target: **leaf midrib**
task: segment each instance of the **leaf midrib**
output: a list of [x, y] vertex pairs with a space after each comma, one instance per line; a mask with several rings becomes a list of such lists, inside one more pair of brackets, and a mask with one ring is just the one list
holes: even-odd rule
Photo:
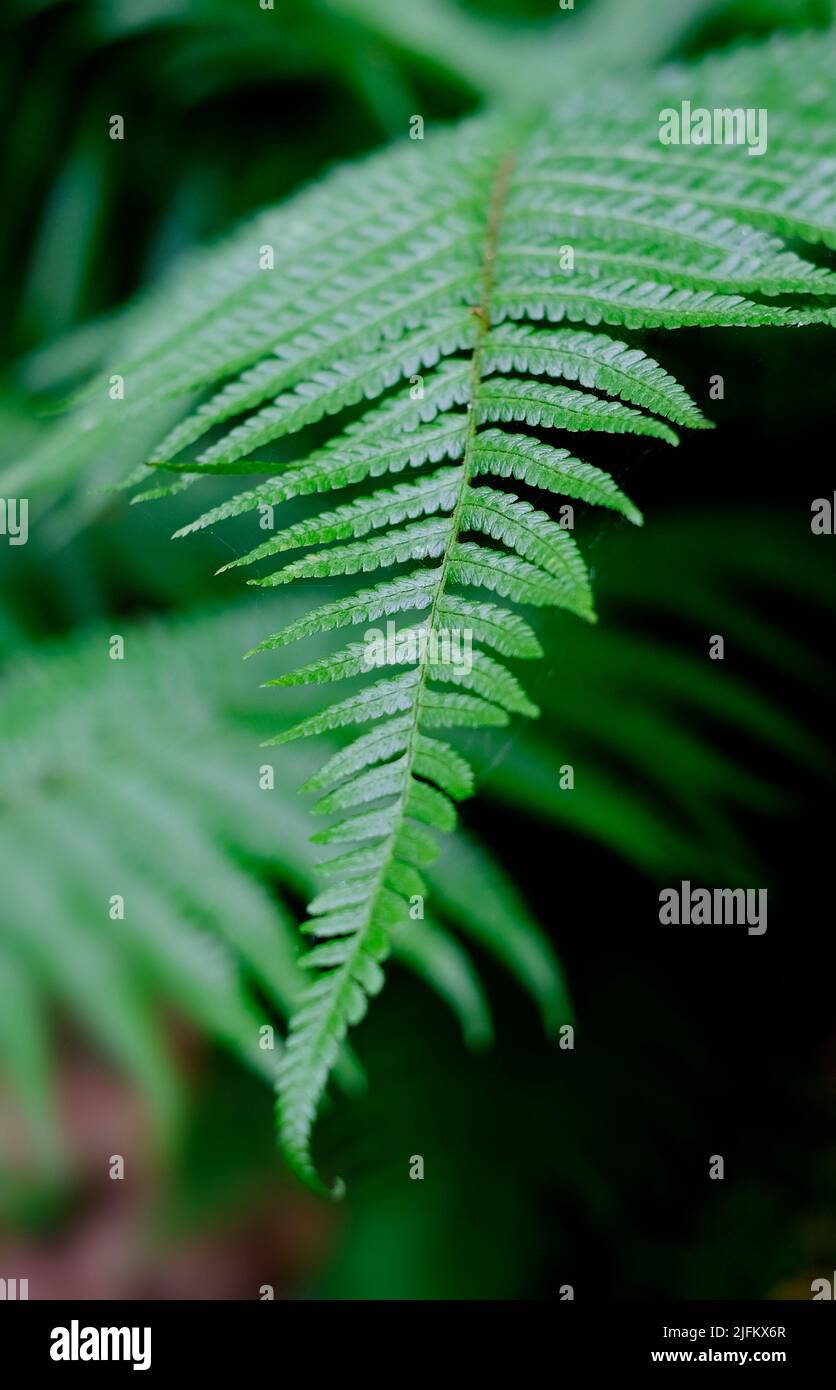
[[[461, 513], [470, 483], [475, 439], [478, 422], [476, 406], [482, 378], [483, 347], [490, 328], [490, 312], [494, 283], [494, 266], [499, 227], [514, 157], [506, 153], [497, 165], [489, 198], [481, 272], [481, 288], [479, 305], [473, 309], [481, 327], [472, 351], [468, 407], [468, 425], [458, 497], [451, 516], [450, 532], [427, 621], [430, 628], [435, 624], [439, 607], [443, 600], [451, 558], [459, 534]], [[415, 688], [408, 742], [404, 751], [405, 767], [402, 789], [396, 807], [396, 821], [389, 835], [386, 850], [378, 871], [363, 924], [354, 932], [345, 962], [336, 969], [336, 986], [311, 1051], [311, 1057], [318, 1057], [325, 1040], [341, 1021], [344, 1011], [343, 995], [353, 982], [356, 962], [364, 947], [406, 817], [406, 808], [420, 733], [421, 704], [430, 669], [425, 654], [420, 664], [420, 676]], [[333, 1196], [341, 1189], [338, 1183]]]

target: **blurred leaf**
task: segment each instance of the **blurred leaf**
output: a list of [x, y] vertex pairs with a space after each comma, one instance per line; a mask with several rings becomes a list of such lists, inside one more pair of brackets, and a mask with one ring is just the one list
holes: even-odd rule
[[[125, 661], [111, 661], [106, 631], [42, 654], [19, 654], [0, 689], [2, 796], [0, 803], [0, 872], [8, 889], [0, 909], [0, 949], [9, 955], [6, 983], [15, 970], [64, 1002], [157, 1104], [157, 1118], [172, 1139], [173, 1076], [166, 1059], [159, 1004], [184, 1014], [204, 1033], [227, 1044], [254, 1070], [271, 1080], [276, 1052], [259, 1049], [259, 1028], [288, 1012], [300, 987], [295, 902], [312, 890], [314, 865], [307, 813], [294, 788], [313, 770], [309, 757], [289, 753], [276, 768], [275, 788], [262, 790], [257, 732], [273, 728], [268, 697], [253, 688], [246, 667], [226, 662], [227, 644], [255, 631], [252, 614], [239, 609], [154, 630], [124, 625]], [[491, 919], [474, 911], [478, 884], [490, 876], [501, 898], [514, 890], [473, 841], [437, 871], [440, 884], [456, 880], [443, 916], [503, 959], [552, 1017], [558, 1009], [563, 984], [552, 949], [528, 915], [515, 924], [521, 950], [540, 963], [535, 977], [518, 968]], [[424, 940], [405, 932], [398, 954], [452, 1004], [468, 1040], [479, 1045], [491, 1037], [486, 1001], [470, 959], [440, 921]], [[15, 1070], [42, 1132], [47, 1119], [43, 1056], [33, 1009], [27, 1008]], [[124, 897], [124, 921], [108, 917], [112, 894]], [[340, 1080], [356, 1081], [354, 1065], [344, 1062]]]

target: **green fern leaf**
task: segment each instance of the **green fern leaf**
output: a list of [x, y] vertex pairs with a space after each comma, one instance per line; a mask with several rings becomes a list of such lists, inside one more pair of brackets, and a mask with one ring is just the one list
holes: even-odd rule
[[[230, 642], [259, 629], [250, 606], [197, 623], [187, 618], [160, 630], [129, 629], [132, 679], [126, 687], [118, 662], [101, 675], [102, 634], [19, 664], [0, 687], [0, 714], [6, 737], [0, 750], [4, 793], [0, 807], [0, 870], [9, 890], [0, 903], [0, 983], [9, 1007], [0, 1013], [0, 1070], [21, 1099], [35, 1150], [46, 1172], [61, 1166], [62, 1150], [51, 1077], [52, 1042], [44, 1000], [53, 994], [95, 1037], [141, 1088], [162, 1140], [176, 1141], [181, 1095], [166, 1047], [163, 1014], [176, 1007], [203, 1036], [222, 1043], [269, 1085], [274, 1081], [276, 1051], [259, 1047], [263, 1026], [291, 1013], [309, 973], [298, 968], [295, 920], [282, 895], [309, 891], [315, 882], [305, 805], [279, 776], [268, 799], [249, 772], [253, 717], [265, 718], [250, 680], [222, 661]], [[467, 950], [450, 936], [450, 926], [469, 932], [464, 909], [453, 902], [424, 947], [425, 920], [410, 923], [402, 941], [392, 926], [394, 955], [435, 989], [455, 1012], [467, 1041], [480, 1046], [490, 1035], [488, 1007]], [[310, 904], [322, 933], [367, 896], [369, 878], [382, 864], [373, 840], [320, 866], [327, 885]], [[473, 780], [467, 764], [453, 749], [422, 736], [415, 770], [456, 798], [468, 794]], [[430, 891], [420, 871], [401, 857], [384, 867], [384, 888], [409, 896]], [[387, 741], [364, 754], [358, 738], [353, 761], [385, 764], [395, 751], [394, 720], [373, 727]], [[126, 921], [100, 923], [107, 906], [90, 884], [111, 883], [125, 894]], [[345, 1048], [337, 1061], [335, 1078], [345, 1090], [357, 1090], [363, 1075]], [[489, 856], [476, 850], [464, 864], [472, 897]], [[404, 836], [402, 854], [428, 862], [433, 845]], [[553, 981], [551, 1006], [557, 1008], [563, 985], [553, 953], [546, 964]], [[269, 894], [252, 872], [261, 863], [282, 894]], [[332, 786], [351, 776], [344, 752], [337, 754]], [[248, 711], [241, 728], [231, 718], [230, 705]], [[457, 871], [448, 858], [440, 881]], [[147, 988], [136, 988], [137, 963]], [[535, 987], [520, 980], [539, 1002]]]
[[498, 421], [517, 421], [536, 427], [577, 431], [598, 430], [613, 433], [632, 433], [657, 437], [675, 445], [678, 441], [677, 436], [669, 427], [614, 400], [606, 400], [564, 387], [534, 381], [494, 378], [482, 383], [477, 410], [479, 423]]
[[220, 568], [219, 572], [254, 562], [289, 549], [366, 535], [370, 530], [439, 511], [452, 510], [457, 496], [460, 472], [453, 468], [444, 468], [425, 476], [415, 483], [401, 483], [390, 489], [381, 489], [369, 497], [359, 497], [353, 502], [291, 526], [245, 555]]
[[495, 326], [487, 337], [484, 350], [486, 370], [513, 371], [576, 380], [585, 388], [598, 389], [648, 410], [656, 412], [684, 426], [711, 427], [687, 393], [666, 371], [639, 349], [599, 334], [570, 330], [539, 330], [525, 324], [506, 323]]
[[[476, 331], [473, 317], [460, 310], [438, 320], [357, 359], [339, 359], [329, 371], [322, 368], [323, 344], [317, 339], [310, 354], [314, 373], [308, 380], [301, 364], [277, 363], [274, 376], [270, 380], [261, 365], [246, 377], [241, 389], [227, 388], [214, 403], [210, 403], [176, 429], [152, 461], [164, 462], [218, 422], [252, 407], [285, 381], [302, 381], [300, 386], [255, 415], [197, 458], [200, 463], [229, 462], [252, 453], [255, 448], [315, 423], [325, 415], [336, 413], [364, 399], [374, 399], [389, 387], [438, 362], [443, 357], [471, 345]], [[342, 333], [334, 337], [341, 354], [350, 347]]]
[[[589, 576], [573, 535], [525, 497], [476, 480], [486, 477], [608, 508], [638, 525], [642, 516], [607, 472], [569, 453], [562, 433], [608, 434], [614, 467], [630, 435], [654, 449], [678, 443], [676, 429], [707, 427], [698, 402], [640, 346], [594, 330], [605, 324], [627, 329], [788, 326], [832, 322], [833, 273], [798, 256], [780, 238], [835, 243], [836, 205], [823, 189], [829, 169], [819, 113], [793, 111], [755, 167], [744, 148], [663, 147], [658, 140], [658, 113], [683, 75], [662, 73], [637, 94], [616, 80], [591, 93], [571, 85], [550, 110], [484, 117], [335, 175], [237, 235], [236, 255], [266, 239], [280, 248], [274, 275], [243, 275], [218, 253], [204, 299], [185, 291], [170, 334], [148, 321], [125, 353], [124, 374], [132, 411], [198, 389], [212, 394], [162, 441], [151, 459], [189, 487], [206, 474], [269, 473], [266, 480], [213, 507], [177, 533], [181, 537], [254, 512], [295, 503], [287, 525], [224, 568], [256, 563], [297, 546], [311, 549], [255, 583], [269, 588], [316, 578], [330, 581], [324, 597], [251, 650], [270, 651], [315, 635], [411, 613], [412, 627], [387, 623], [385, 665], [408, 668], [370, 679], [377, 629], [329, 656], [321, 652], [271, 683], [287, 687], [355, 678], [361, 688], [273, 736], [273, 744], [371, 723], [307, 782], [321, 813], [349, 814], [315, 835], [317, 843], [350, 846], [324, 867], [329, 887], [314, 903], [305, 932], [316, 939], [304, 965], [318, 974], [295, 1014], [279, 1072], [279, 1122], [282, 1147], [293, 1169], [317, 1191], [335, 1193], [317, 1175], [309, 1147], [314, 1116], [345, 1037], [383, 983], [382, 964], [398, 934], [413, 933], [408, 904], [473, 779], [465, 759], [431, 731], [504, 726], [512, 713], [537, 714], [514, 674], [497, 659], [539, 655], [540, 643], [529, 622], [492, 598], [595, 621]], [[467, 1027], [480, 1031], [472, 987], [430, 931], [412, 954], [450, 979]], [[411, 567], [368, 588], [334, 593], [343, 576], [403, 565]], [[296, 511], [296, 501], [350, 488], [359, 490], [328, 510]], [[299, 449], [287, 465], [253, 456], [279, 438]], [[332, 420], [329, 441], [310, 450], [301, 432]], [[222, 431], [194, 460], [174, 457], [215, 428]], [[408, 469], [411, 481], [374, 491], [372, 480]], [[82, 423], [102, 436], [102, 412], [87, 403]], [[722, 79], [722, 67], [696, 70], [707, 91]], [[739, 82], [753, 85], [752, 64], [740, 59]], [[763, 303], [781, 293], [799, 303]], [[449, 459], [457, 466], [420, 472]]]
[[618, 511], [634, 524], [642, 524], [641, 513], [617, 486], [609, 475], [589, 464], [581, 462], [570, 456], [567, 450], [558, 450], [529, 436], [498, 430], [484, 430], [477, 435], [473, 452], [473, 473], [516, 478], [533, 488], [577, 498], [594, 505], [601, 505]]
[[374, 620], [382, 616], [431, 606], [435, 582], [431, 571], [420, 570], [351, 595], [321, 606], [305, 616], [297, 619], [281, 631], [265, 639], [250, 650], [247, 655], [282, 646], [312, 634]]
[[372, 571], [411, 560], [437, 557], [445, 551], [451, 530], [451, 521], [446, 518], [433, 518], [416, 522], [400, 530], [396, 530], [349, 545], [336, 547], [310, 555], [286, 565], [283, 569], [266, 577], [248, 582], [260, 586], [273, 586], [290, 582], [299, 578], [318, 578]]
[[477, 973], [468, 955], [449, 932], [444, 931], [426, 918], [388, 928], [399, 958], [424, 979], [443, 998], [447, 1000], [460, 1022], [464, 1040], [472, 1048], [481, 1050], [490, 1044], [493, 1033], [489, 1005]]

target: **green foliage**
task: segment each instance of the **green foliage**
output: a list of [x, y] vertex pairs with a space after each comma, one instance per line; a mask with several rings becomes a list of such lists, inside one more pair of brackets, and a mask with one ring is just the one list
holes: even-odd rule
[[[429, 638], [478, 601], [460, 590], [479, 590], [476, 636], [498, 656], [479, 649], [469, 671], [404, 634], [405, 669], [373, 681], [358, 643], [276, 678], [282, 686], [366, 677], [351, 694], [275, 736], [274, 743], [374, 722], [319, 778], [320, 810], [343, 816], [315, 837], [321, 845], [356, 845], [327, 865], [329, 889], [312, 904], [305, 931], [315, 942], [301, 964], [317, 974], [295, 1012], [279, 1075], [280, 1134], [288, 1162], [315, 1191], [326, 1192], [309, 1155], [312, 1120], [347, 1033], [383, 984], [383, 962], [425, 890], [437, 836], [456, 824], [455, 802], [471, 791], [470, 771], [437, 730], [506, 725], [511, 713], [536, 714], [536, 708], [499, 655], [533, 655], [537, 639], [498, 599], [594, 620], [589, 572], [573, 536], [529, 500], [476, 479], [505, 479], [614, 510], [635, 524], [642, 518], [608, 472], [556, 445], [555, 433], [614, 434], [677, 444], [676, 427], [708, 424], [682, 385], [635, 343], [578, 328], [791, 327], [830, 321], [834, 274], [801, 258], [778, 237], [836, 246], [836, 208], [823, 192], [831, 163], [815, 108], [787, 103], [766, 155], [755, 161], [741, 147], [660, 147], [657, 110], [687, 90], [682, 73], [664, 73], [640, 94], [616, 80], [588, 94], [572, 88], [553, 110], [487, 116], [341, 170], [240, 230], [229, 243], [199, 257], [125, 322], [125, 351], [112, 367], [125, 381], [125, 401], [107, 401], [106, 382], [96, 381], [78, 407], [76, 437], [100, 448], [124, 422], [175, 399], [216, 388], [165, 436], [144, 471], [147, 497], [160, 495], [159, 470], [175, 474], [171, 490], [184, 491], [206, 474], [269, 473], [267, 480], [206, 511], [177, 534], [186, 535], [227, 520], [410, 470], [408, 482], [371, 491], [294, 521], [235, 563], [247, 564], [297, 547], [324, 546], [251, 583], [270, 586], [411, 566], [408, 572], [328, 599], [257, 645], [256, 651], [409, 611], [419, 616], [409, 633]], [[760, 62], [767, 86], [775, 80], [773, 55], [744, 52], [687, 76], [688, 97], [756, 90]], [[258, 454], [315, 427], [319, 436], [270, 459]], [[275, 269], [258, 270], [265, 246], [275, 251]], [[800, 49], [822, 60], [811, 38]]]
[[[172, 1144], [181, 1118], [179, 1073], [167, 1042], [166, 1014], [173, 1009], [271, 1083], [279, 1051], [259, 1047], [259, 1029], [288, 1015], [305, 980], [297, 960], [296, 902], [314, 887], [313, 853], [307, 839], [308, 819], [293, 783], [314, 774], [309, 759], [291, 757], [269, 790], [261, 789], [257, 733], [269, 727], [266, 701], [227, 657], [231, 646], [254, 628], [255, 613], [238, 611], [158, 629], [126, 628], [126, 661], [111, 662], [105, 632], [20, 660], [0, 691], [3, 796], [0, 800], [0, 869], [5, 887], [0, 908], [0, 1064], [25, 1103], [32, 1141], [43, 1164], [54, 1167], [62, 1150], [51, 1091], [50, 1045], [43, 1004], [56, 997], [140, 1087], [153, 1110], [160, 1140]], [[451, 927], [497, 956], [535, 1000], [550, 1031], [568, 1017], [568, 1004], [554, 953], [512, 886], [475, 840], [461, 839], [433, 872], [441, 906], [438, 921], [409, 922], [396, 936], [394, 953], [450, 1003], [470, 1044], [485, 1045], [492, 1034], [488, 1003], [471, 957]], [[494, 911], [484, 920], [473, 911], [481, 882], [494, 884]], [[357, 1063], [345, 1053], [337, 1071], [342, 1085], [355, 1088], [361, 1078]], [[109, 892], [124, 897], [124, 919], [109, 917]], [[433, 749], [421, 753], [429, 767]]]
[[[361, 740], [333, 753], [323, 766], [307, 744], [287, 748], [273, 792], [259, 791], [257, 739], [273, 731], [277, 714], [291, 728], [305, 696], [288, 685], [280, 710], [228, 654], [258, 633], [264, 618], [248, 604], [233, 611], [148, 631], [126, 628], [130, 680], [107, 658], [104, 634], [16, 660], [0, 700], [6, 743], [2, 764], [6, 792], [0, 817], [0, 866], [24, 913], [32, 893], [59, 926], [44, 944], [42, 921], [22, 934], [8, 894], [0, 911], [0, 1064], [21, 1100], [43, 1164], [60, 1162], [62, 1143], [51, 1095], [46, 999], [55, 995], [141, 1083], [161, 1125], [172, 1122], [162, 1081], [152, 1084], [118, 1027], [72, 966], [78, 944], [107, 937], [126, 975], [141, 952], [149, 979], [141, 1007], [156, 1045], [154, 1067], [172, 1069], [159, 1042], [159, 1008], [184, 1010], [200, 1033], [223, 1042], [264, 1078], [270, 1054], [252, 1052], [253, 988], [275, 1002], [259, 1021], [285, 1013], [304, 977], [296, 967], [295, 902], [316, 886], [307, 815], [294, 782], [318, 794], [359, 772], [365, 751]], [[771, 666], [816, 675], [768, 601], [774, 554], [782, 553], [783, 582], [806, 609], [836, 598], [826, 565], [811, 571], [801, 541], [760, 517], [713, 515], [678, 522], [659, 519], [642, 539], [643, 563], [637, 568], [630, 536], [609, 535], [601, 587], [610, 621], [597, 629], [546, 622], [542, 635], [549, 651], [560, 649], [560, 681], [543, 662], [531, 670], [543, 718], [501, 749], [475, 747], [470, 754], [497, 817], [505, 807], [547, 818], [571, 835], [584, 834], [656, 874], [680, 868], [734, 882], [754, 870], [729, 808], [777, 806], [777, 786], [728, 756], [729, 734], [757, 736], [770, 755], [820, 767], [826, 754], [765, 695], [727, 671], [719, 685], [694, 651], [655, 644], [644, 632], [647, 614], [667, 609], [702, 628], [710, 612], [733, 642]], [[537, 1002], [550, 1033], [569, 1016], [555, 960], [494, 858], [460, 832], [429, 871], [436, 916], [497, 957]], [[176, 941], [190, 926], [195, 955], [188, 968], [161, 948], [145, 889], [131, 909], [134, 935], [106, 917], [106, 894], [66, 895], [67, 843], [81, 828], [87, 842], [105, 834], [113, 887], [147, 873], [165, 898]], [[468, 1041], [478, 1046], [491, 1034], [484, 993], [460, 943], [424, 918], [399, 935], [395, 954], [450, 1001]], [[493, 605], [460, 599], [449, 613], [506, 656], [540, 654], [538, 641], [520, 615], [499, 623]], [[225, 1027], [223, 972], [216, 968], [207, 999], [194, 998], [211, 950], [241, 970], [248, 1012], [243, 1033]], [[440, 762], [429, 737], [420, 743], [415, 769], [456, 797], [470, 794], [475, 783], [467, 763], [450, 749]], [[366, 736], [384, 761], [398, 753], [401, 729], [375, 723]], [[225, 938], [236, 924], [264, 942], [252, 965]], [[49, 813], [56, 857], [44, 860], [37, 817]], [[559, 791], [560, 766], [569, 761], [584, 770], [572, 792]], [[331, 663], [326, 632], [312, 639], [323, 667]], [[142, 779], [145, 815], [127, 791]], [[106, 784], [107, 826], [93, 802]], [[357, 1067], [343, 1067], [340, 1079], [350, 1085]], [[720, 737], [701, 726], [708, 713]]]
[[[661, 882], [688, 876], [719, 882], [759, 883], [764, 871], [751, 835], [741, 831], [741, 814], [788, 814], [799, 773], [828, 768], [828, 752], [809, 725], [787, 713], [786, 683], [790, 672], [807, 694], [827, 688], [826, 652], [816, 660], [795, 635], [793, 613], [819, 613], [823, 629], [832, 621], [836, 595], [832, 565], [813, 537], [756, 511], [720, 513], [716, 508], [682, 517], [658, 517], [641, 537], [641, 564], [636, 563], [634, 536], [613, 526], [598, 549], [600, 564], [597, 586], [605, 619], [598, 628], [563, 623], [559, 614], [544, 613], [537, 629], [550, 659], [532, 666], [531, 695], [542, 710], [538, 722], [527, 721], [500, 757], [479, 748], [475, 762], [481, 792], [526, 815], [534, 811], [571, 835], [587, 835]], [[724, 632], [729, 656], [718, 679], [718, 665], [706, 660], [707, 632]], [[561, 768], [575, 768], [574, 788], [561, 789]]]
[[[18, 115], [2, 152], [4, 184], [13, 188], [0, 247], [10, 269], [2, 303], [10, 357], [60, 332], [61, 341], [41, 345], [23, 370], [28, 386], [40, 391], [57, 371], [69, 382], [93, 368], [117, 327], [108, 311], [128, 288], [153, 278], [188, 246], [219, 231], [268, 197], [276, 198], [318, 169], [401, 134], [415, 111], [427, 111], [432, 83], [433, 108], [459, 115], [481, 98], [549, 93], [591, 56], [598, 66], [667, 57], [696, 19], [712, 10], [713, 0], [682, 0], [673, 8], [655, 0], [632, 0], [627, 24], [620, 0], [592, 0], [569, 14], [541, 2], [537, 24], [512, 24], [516, 4], [509, 0], [504, 21], [454, 0], [413, 0], [407, 8], [377, 0], [292, 0], [267, 10], [248, 0], [77, 0], [73, 5], [20, 0], [11, 9], [2, 59], [9, 109]], [[278, 141], [264, 114], [265, 93], [272, 104], [297, 102], [307, 115]], [[126, 115], [127, 147], [106, 137], [107, 116], [114, 111]], [[766, 23], [787, 23], [786, 5]], [[756, 0], [754, 8], [771, 7], [775, 0]], [[98, 323], [78, 323], [104, 313]]]

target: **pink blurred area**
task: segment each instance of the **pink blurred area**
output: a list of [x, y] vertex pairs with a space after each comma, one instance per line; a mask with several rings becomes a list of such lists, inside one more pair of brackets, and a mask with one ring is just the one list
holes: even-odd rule
[[[235, 1197], [216, 1221], [197, 1220], [175, 1231], [166, 1215], [164, 1173], [152, 1154], [147, 1117], [132, 1088], [91, 1056], [82, 1053], [63, 1063], [58, 1081], [60, 1113], [67, 1146], [67, 1201], [59, 1221], [42, 1232], [0, 1230], [0, 1278], [28, 1279], [29, 1299], [155, 1299], [258, 1300], [268, 1285], [277, 1299], [296, 1296], [319, 1265], [333, 1241], [336, 1215], [321, 1203], [278, 1181], [260, 1182]], [[19, 1110], [9, 1096], [0, 1094], [0, 1141], [6, 1172], [30, 1174], [32, 1159]], [[111, 1155], [125, 1156], [125, 1178], [110, 1177]]]

